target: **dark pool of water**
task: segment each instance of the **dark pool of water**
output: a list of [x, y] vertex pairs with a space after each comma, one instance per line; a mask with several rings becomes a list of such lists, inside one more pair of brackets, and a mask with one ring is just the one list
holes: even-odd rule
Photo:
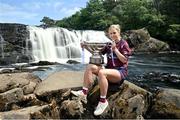
[[163, 79], [155, 78], [149, 79], [151, 78], [145, 78], [144, 76], [148, 74], [154, 73], [165, 74], [171, 74], [180, 75], [180, 54], [172, 54], [163, 53], [159, 54], [140, 54], [134, 55], [130, 57], [128, 71], [129, 69], [129, 74], [127, 79], [132, 82], [140, 86], [147, 88], [157, 89], [161, 87], [166, 88], [173, 88], [180, 89], [180, 82], [173, 82], [167, 81]]
[[160, 54], [140, 54], [131, 56], [129, 62], [129, 75], [135, 75], [149, 72], [153, 71], [160, 72], [168, 72], [173, 73], [180, 74], [180, 54], [169, 54], [164, 53]]

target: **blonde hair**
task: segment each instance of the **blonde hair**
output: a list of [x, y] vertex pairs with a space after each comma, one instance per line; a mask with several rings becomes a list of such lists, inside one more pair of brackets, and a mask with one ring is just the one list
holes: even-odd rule
[[114, 24], [110, 26], [108, 30], [109, 32], [109, 30], [114, 28], [115, 29], [120, 33], [121, 32], [121, 28], [119, 24]]

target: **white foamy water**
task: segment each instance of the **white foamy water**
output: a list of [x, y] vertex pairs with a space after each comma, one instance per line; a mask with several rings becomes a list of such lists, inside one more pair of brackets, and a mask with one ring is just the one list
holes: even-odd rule
[[0, 33], [0, 41], [1, 53], [1, 57], [4, 58], [4, 39]]
[[80, 43], [84, 41], [89, 42], [109, 42], [110, 40], [106, 37], [104, 32], [102, 31], [94, 31], [90, 30], [84, 31], [70, 31], [66, 29], [58, 27], [54, 28], [49, 28], [45, 29], [36, 27], [29, 26], [30, 36], [30, 41], [32, 44], [32, 50], [34, 57], [36, 61], [47, 61], [64, 63], [68, 60], [70, 59], [72, 60], [76, 60], [83, 63], [88, 63], [89, 61], [89, 57], [92, 55], [86, 50], [82, 51], [81, 46], [80, 48]]

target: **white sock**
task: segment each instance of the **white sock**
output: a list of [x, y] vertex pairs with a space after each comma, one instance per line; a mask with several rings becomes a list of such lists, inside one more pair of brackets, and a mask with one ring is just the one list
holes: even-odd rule
[[106, 98], [106, 96], [100, 96], [100, 98]]
[[81, 88], [87, 91], [89, 89], [85, 87]]

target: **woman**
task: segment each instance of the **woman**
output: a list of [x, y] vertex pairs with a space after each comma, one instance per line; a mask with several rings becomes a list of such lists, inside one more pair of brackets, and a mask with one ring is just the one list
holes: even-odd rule
[[71, 93], [77, 96], [84, 96], [86, 97], [88, 92], [88, 88], [90, 87], [92, 79], [93, 74], [97, 75], [99, 79], [98, 83], [100, 87], [100, 99], [98, 104], [94, 112], [94, 115], [101, 115], [108, 106], [108, 102], [106, 99], [107, 92], [108, 88], [108, 83], [116, 83], [123, 82], [124, 79], [127, 75], [128, 58], [131, 53], [131, 51], [127, 42], [121, 38], [120, 32], [121, 34], [120, 26], [118, 25], [111, 25], [108, 30], [108, 33], [109, 37], [112, 41], [112, 45], [110, 47], [109, 45], [104, 48], [102, 52], [102, 54], [106, 54], [107, 56], [107, 64], [105, 68], [101, 67], [103, 66], [98, 66], [93, 64], [89, 64], [86, 69], [84, 75], [84, 81], [82, 90], [76, 91], [71, 91]]

